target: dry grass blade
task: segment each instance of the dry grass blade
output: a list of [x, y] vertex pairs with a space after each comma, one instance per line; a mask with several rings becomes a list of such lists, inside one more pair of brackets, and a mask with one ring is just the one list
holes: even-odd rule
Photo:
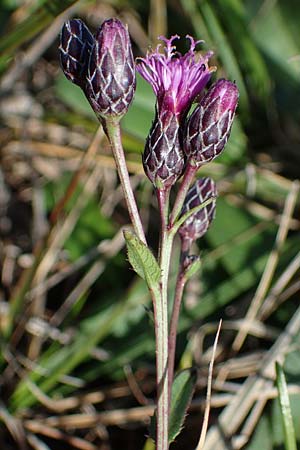
[[214, 363], [217, 347], [220, 331], [221, 330], [222, 320], [220, 320], [219, 324], [215, 338], [213, 348], [211, 360], [209, 366], [209, 370], [207, 384], [207, 389], [206, 404], [205, 408], [203, 422], [200, 437], [196, 450], [202, 450], [204, 446], [206, 436], [208, 427], [208, 423], [211, 404], [211, 395], [212, 385], [213, 369]]
[[22, 424], [20, 420], [12, 416], [5, 407], [1, 404], [0, 405], [0, 418], [5, 424], [10, 433], [14, 439], [16, 443], [18, 443], [20, 450], [26, 450], [26, 436]]
[[16, 61], [11, 68], [10, 68], [2, 79], [0, 86], [0, 92], [6, 92], [14, 87], [16, 82], [26, 70], [33, 66], [35, 62], [39, 59], [50, 46], [57, 37], [64, 22], [72, 16], [78, 8], [78, 5], [73, 5], [56, 18], [43, 34], [36, 40], [33, 43], [25, 53], [20, 57], [18, 57]]
[[300, 251], [297, 254], [284, 271], [278, 279], [274, 286], [265, 300], [258, 314], [258, 320], [265, 320], [276, 308], [277, 304], [280, 299], [280, 295], [284, 290], [292, 278], [300, 268]]
[[91, 143], [86, 152], [83, 154], [81, 162], [78, 169], [73, 176], [71, 181], [64, 196], [58, 203], [53, 210], [50, 217], [50, 223], [55, 224], [59, 216], [63, 209], [66, 205], [68, 201], [72, 196], [75, 190], [78, 185], [79, 181], [82, 176], [86, 171], [88, 167], [88, 161], [96, 156], [99, 146], [104, 137], [104, 132], [101, 125], [100, 125]]
[[[246, 199], [236, 195], [230, 194], [226, 197], [229, 202], [234, 205], [242, 208], [248, 211], [255, 216], [265, 221], [272, 221], [277, 224], [281, 224], [280, 223], [282, 219], [282, 215], [273, 209], [252, 200]], [[290, 229], [298, 230], [300, 227], [300, 221], [296, 218], [290, 218]]]
[[235, 351], [239, 351], [243, 344], [248, 333], [250, 324], [255, 318], [263, 302], [270, 285], [277, 265], [279, 260], [279, 255], [287, 236], [290, 222], [296, 203], [299, 190], [299, 184], [296, 180], [292, 185], [291, 189], [287, 197], [285, 204], [281, 222], [278, 231], [274, 247], [270, 254], [262, 277], [256, 292], [244, 320], [244, 324], [238, 333], [232, 345], [232, 346]]
[[[45, 156], [53, 158], [53, 157], [67, 160], [74, 159], [82, 159], [82, 151], [79, 150], [73, 147], [68, 147], [50, 143], [52, 144], [36, 141], [29, 141], [30, 149], [36, 153]], [[110, 168], [115, 170], [115, 166], [114, 161], [112, 156], [108, 155], [96, 155], [92, 156], [87, 154], [86, 157], [86, 161], [95, 164], [99, 164], [103, 168]], [[127, 164], [129, 172], [137, 174], [144, 174], [142, 165], [138, 162], [127, 160]], [[6, 147], [8, 151], [19, 143], [15, 141], [11, 141]]]
[[75, 449], [82, 450], [97, 450], [98, 447], [83, 439], [71, 436], [68, 435], [59, 430], [46, 425], [46, 424], [34, 420], [29, 420], [24, 422], [25, 428], [34, 433], [43, 435], [54, 439], [61, 440], [65, 441]]
[[150, 5], [149, 26], [149, 30], [150, 38], [152, 43], [157, 43], [157, 36], [165, 36], [167, 33], [167, 9], [166, 0], [151, 0]]
[[31, 446], [34, 450], [51, 450], [43, 441], [36, 436], [30, 433], [28, 433], [27, 438], [27, 440]]
[[[62, 413], [66, 411], [78, 408], [84, 408], [104, 402], [106, 400], [121, 399], [130, 395], [130, 390], [128, 386], [121, 386], [115, 387], [102, 391], [94, 391], [81, 395], [76, 395], [68, 397], [54, 399], [47, 395], [34, 383], [27, 379], [26, 383], [31, 392], [38, 400], [42, 404], [50, 411], [57, 413]], [[139, 414], [140, 421], [144, 422], [154, 409], [154, 405], [149, 405], [150, 409], [141, 407], [142, 408], [133, 408], [125, 410], [115, 410], [92, 415], [92, 419], [94, 422], [96, 415], [98, 421], [109, 424], [116, 424], [115, 419], [117, 417], [126, 417], [126, 423], [133, 421], [137, 421]], [[57, 417], [52, 417], [52, 420], [61, 420]], [[80, 415], [75, 415], [75, 417], [82, 417]], [[69, 416], [65, 416], [67, 422]], [[64, 381], [62, 376], [61, 382]]]
[[107, 411], [99, 413], [87, 413], [71, 414], [59, 416], [51, 416], [46, 418], [41, 422], [37, 420], [29, 420], [25, 421], [25, 427], [37, 426], [37, 424], [42, 427], [42, 423], [46, 426], [51, 428], [61, 428], [66, 430], [75, 429], [88, 429], [93, 427], [98, 424], [107, 425], [122, 425], [135, 422], [140, 423], [140, 422], [149, 423], [149, 418], [153, 413], [155, 406], [153, 405], [146, 405], [148, 406], [135, 407], [128, 409], [116, 409], [111, 411]]
[[133, 395], [136, 399], [141, 405], [148, 405], [149, 401], [143, 393], [133, 373], [131, 366], [128, 364], [124, 366], [124, 371], [128, 384], [129, 387]]
[[[86, 253], [79, 257], [76, 261], [69, 264], [60, 269], [60, 271], [55, 273], [39, 284], [33, 287], [28, 293], [28, 298], [31, 298], [36, 295], [40, 295], [56, 285], [68, 277], [79, 271], [82, 268], [102, 256], [105, 260], [114, 256], [121, 250], [124, 245], [123, 230], [119, 230], [113, 238], [102, 241], [98, 246], [94, 247]], [[51, 324], [54, 320], [54, 315], [51, 319]], [[128, 224], [127, 228], [131, 228]]]
[[[300, 330], [300, 308], [299, 306], [286, 328], [281, 334], [261, 362], [261, 366], [258, 375], [249, 376], [227, 407], [223, 411], [219, 417], [217, 425], [214, 425], [208, 432], [206, 441], [204, 446], [204, 450], [228, 450], [234, 448], [238, 449], [243, 445], [249, 436], [251, 424], [251, 430], [252, 432], [258, 419], [257, 411], [262, 411], [259, 404], [266, 401], [265, 394], [269, 391], [273, 384], [271, 380], [275, 380], [275, 361], [282, 362], [285, 356], [288, 352], [294, 337], [298, 335]], [[240, 437], [233, 438], [241, 427]], [[244, 428], [241, 426], [247, 417], [250, 417], [246, 423]]]
[[[76, 205], [72, 210], [62, 225], [58, 225], [53, 228], [48, 240], [48, 248], [41, 261], [35, 275], [33, 284], [41, 284], [46, 278], [58, 256], [63, 244], [74, 228], [77, 222], [83, 208], [85, 206], [86, 198], [85, 194], [94, 192], [94, 191], [99, 179], [99, 168], [97, 167], [88, 177], [84, 186], [84, 193], [79, 199]], [[34, 297], [31, 307], [31, 314], [40, 317], [43, 315], [45, 306], [44, 295]], [[29, 355], [30, 359], [35, 359], [40, 351], [41, 345], [40, 339], [33, 337], [29, 347]], [[103, 267], [98, 268], [100, 262], [96, 262], [99, 274]], [[79, 290], [82, 290], [81, 285]]]

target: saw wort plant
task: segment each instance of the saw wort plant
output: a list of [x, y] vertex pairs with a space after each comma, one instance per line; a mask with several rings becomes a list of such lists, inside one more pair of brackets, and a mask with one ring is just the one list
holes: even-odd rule
[[[157, 400], [155, 416], [155, 441], [157, 450], [167, 450], [170, 443], [179, 432], [191, 397], [191, 386], [187, 383], [181, 408], [174, 408], [172, 400], [179, 388], [173, 383], [177, 325], [184, 288], [188, 280], [200, 268], [200, 256], [191, 254], [192, 244], [206, 233], [215, 215], [217, 191], [214, 181], [209, 178], [199, 178], [192, 184], [200, 167], [214, 159], [222, 152], [229, 137], [238, 99], [238, 88], [233, 82], [221, 78], [204, 93], [205, 88], [215, 68], [208, 65], [212, 52], [199, 57], [195, 50], [199, 42], [188, 36], [190, 43], [189, 51], [183, 55], [176, 51], [174, 42], [179, 36], [173, 36], [169, 39], [159, 37], [164, 45], [148, 52], [145, 57], [134, 61], [128, 29], [117, 18], [104, 21], [94, 37], [81, 20], [73, 19], [64, 24], [61, 34], [60, 54], [62, 68], [67, 78], [82, 89], [109, 139], [130, 217], [134, 231], [124, 231], [129, 260], [133, 268], [147, 283], [153, 304], [156, 345], [156, 366]], [[127, 112], [134, 96], [136, 83], [135, 70], [151, 85], [156, 96], [155, 116], [147, 138], [142, 159], [145, 172], [153, 186], [157, 199], [160, 221], [159, 246], [156, 257], [148, 246], [135, 198], [131, 186], [121, 139], [120, 121]], [[170, 264], [173, 245], [176, 234], [180, 236], [181, 252], [174, 299], [169, 298], [168, 284]], [[174, 202], [170, 205], [170, 192], [181, 179]]]

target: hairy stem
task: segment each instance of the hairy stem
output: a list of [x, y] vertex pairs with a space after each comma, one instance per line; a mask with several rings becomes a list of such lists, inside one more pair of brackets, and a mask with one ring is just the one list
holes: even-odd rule
[[119, 119], [106, 119], [104, 125], [105, 131], [109, 139], [116, 164], [117, 170], [123, 190], [124, 197], [126, 202], [130, 218], [136, 234], [141, 241], [146, 244], [146, 240], [143, 228], [130, 182], [129, 174], [127, 168], [124, 152], [121, 139], [121, 135]]

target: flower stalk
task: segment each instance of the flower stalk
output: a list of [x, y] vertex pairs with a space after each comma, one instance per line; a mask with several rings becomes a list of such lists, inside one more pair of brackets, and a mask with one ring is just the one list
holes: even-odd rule
[[170, 401], [168, 369], [168, 278], [172, 247], [172, 242], [168, 230], [168, 223], [169, 201], [170, 188], [165, 189], [157, 189], [156, 191], [160, 217], [160, 232], [158, 256], [158, 260], [161, 271], [160, 288], [160, 299], [158, 305], [161, 321], [156, 321], [155, 325], [157, 330], [156, 345], [157, 371], [157, 406], [156, 419], [157, 423], [156, 436], [156, 440], [157, 450], [168, 450], [169, 411]]
[[110, 142], [118, 173], [122, 187], [124, 196], [130, 217], [132, 223], [136, 234], [142, 242], [146, 244], [146, 239], [142, 224], [130, 181], [129, 173], [128, 172], [123, 148], [121, 138], [120, 121], [116, 118], [105, 119], [105, 130]]
[[172, 246], [166, 230], [162, 233], [160, 246], [161, 250], [160, 266], [161, 270], [160, 291], [160, 298], [155, 308], [156, 349], [157, 373], [157, 400], [156, 423], [156, 446], [157, 450], [168, 450], [169, 412], [169, 392], [168, 388], [169, 384], [168, 371], [168, 276]]

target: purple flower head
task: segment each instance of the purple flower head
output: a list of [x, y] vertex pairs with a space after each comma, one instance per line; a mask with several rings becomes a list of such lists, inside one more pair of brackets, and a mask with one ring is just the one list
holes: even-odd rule
[[[179, 233], [182, 240], [182, 248], [189, 249], [192, 243], [203, 236], [207, 231], [211, 223], [215, 216], [216, 203], [216, 199], [213, 199], [209, 204], [197, 212], [191, 215], [182, 225], [179, 229]], [[213, 180], [207, 177], [205, 178], [199, 178], [189, 190], [185, 199], [181, 213], [181, 216], [209, 199], [209, 198], [218, 196], [216, 186]]]
[[211, 74], [214, 68], [208, 68], [208, 60], [212, 56], [212, 52], [208, 52], [204, 56], [196, 57], [195, 50], [196, 45], [203, 41], [194, 41], [193, 37], [187, 36], [190, 40], [190, 49], [185, 55], [181, 55], [172, 44], [174, 40], [180, 37], [176, 35], [168, 39], [161, 37], [159, 39], [165, 42], [164, 54], [159, 52], [160, 46], [159, 44], [155, 50], [147, 53], [146, 58], [138, 58], [137, 70], [144, 79], [151, 84], [153, 90], [157, 97], [157, 105], [159, 113], [165, 109], [181, 117], [187, 112], [194, 100], [205, 86], [210, 78]]
[[94, 38], [84, 23], [79, 19], [72, 19], [72, 20], [65, 22], [62, 29], [60, 39], [60, 47], [59, 47], [61, 63], [62, 68], [66, 77], [75, 84], [79, 86], [83, 89], [85, 89], [88, 62], [90, 57], [91, 50], [94, 44]]
[[224, 79], [219, 79], [208, 91], [206, 95], [201, 100], [199, 104], [188, 119], [184, 134], [184, 151], [190, 163], [199, 166], [212, 160], [220, 154], [229, 138], [234, 116], [238, 101], [238, 89], [235, 83]]
[[97, 32], [95, 38], [95, 44], [92, 49], [88, 66], [87, 81], [87, 96], [94, 110], [100, 117], [115, 116], [121, 116], [126, 113], [131, 102], [135, 91], [135, 67], [129, 34], [127, 29], [120, 20], [113, 18], [104, 22]]

